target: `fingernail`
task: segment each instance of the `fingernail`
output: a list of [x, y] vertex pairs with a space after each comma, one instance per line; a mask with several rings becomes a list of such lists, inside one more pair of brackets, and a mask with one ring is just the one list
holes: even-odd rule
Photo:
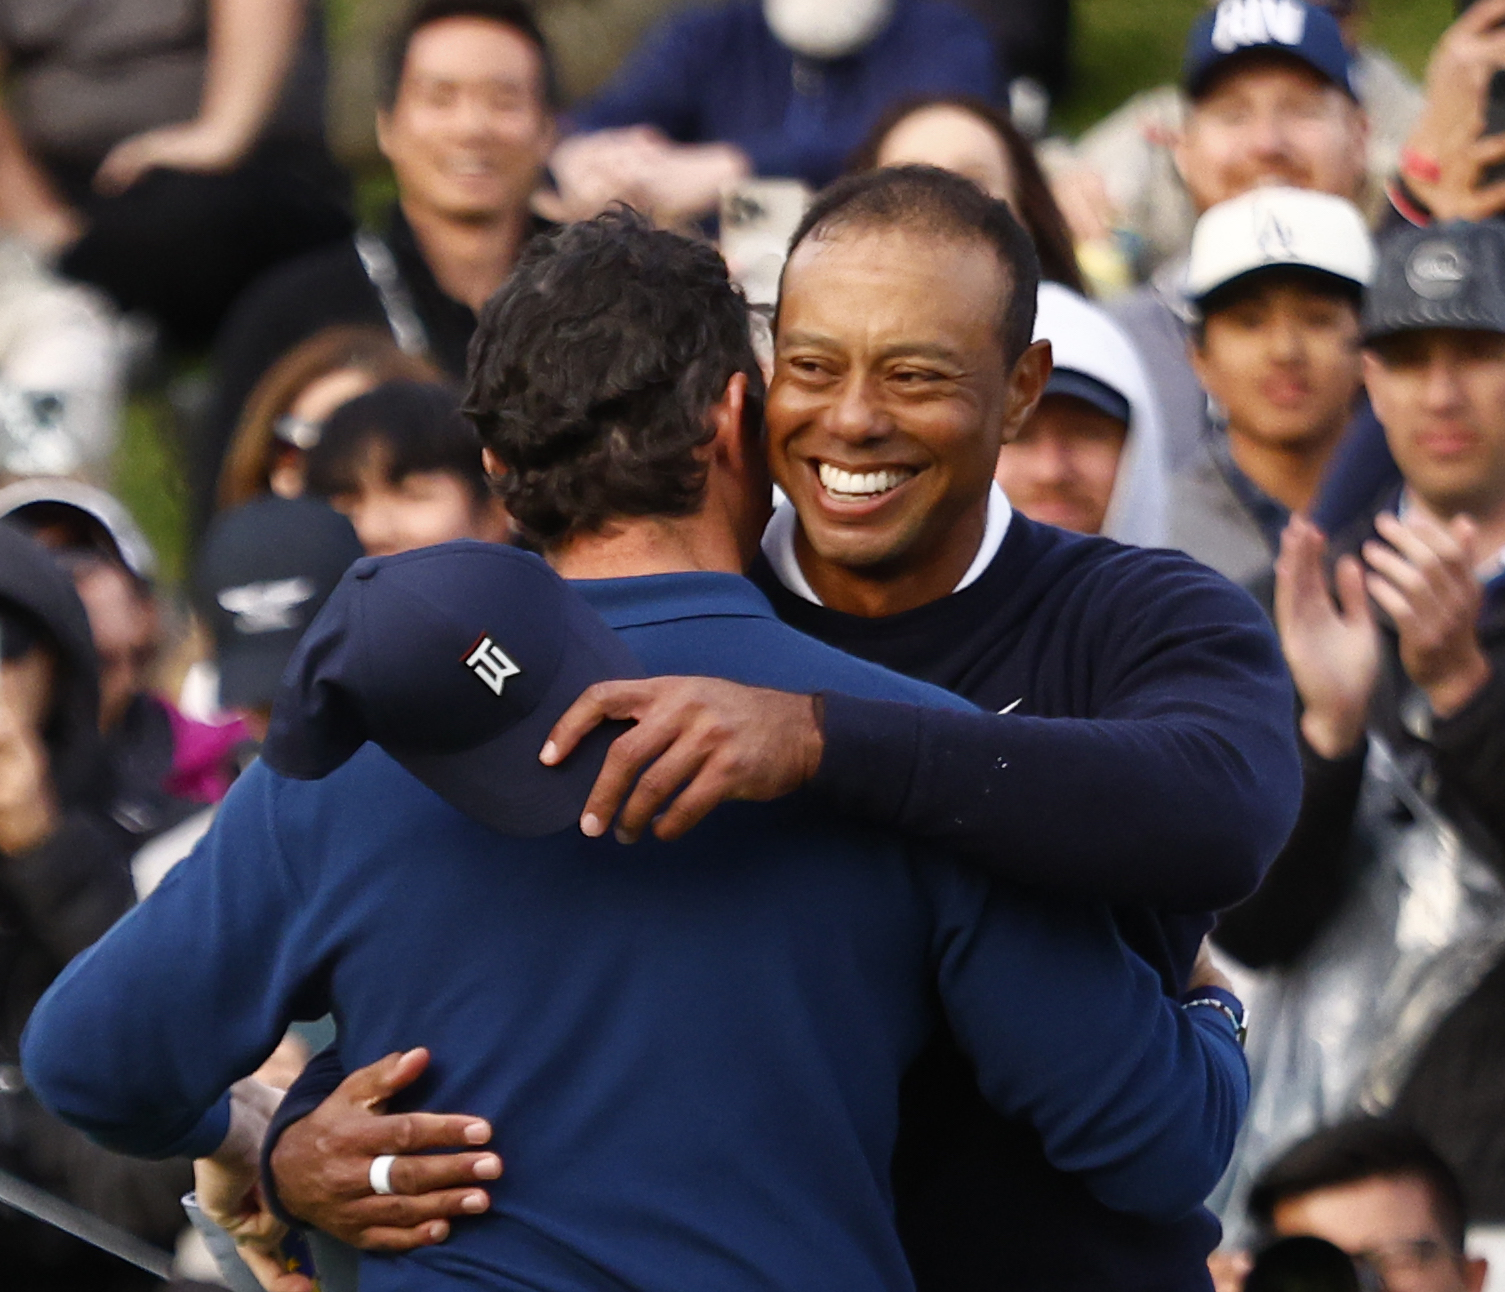
[[539, 756], [541, 762], [547, 765], [551, 765], [557, 761], [558, 753], [557, 747], [553, 741], [547, 741], [543, 747]]
[[478, 1214], [487, 1210], [489, 1206], [489, 1199], [485, 1193], [472, 1193], [466, 1195], [462, 1201], [462, 1209], [473, 1214]]
[[599, 837], [604, 831], [603, 823], [593, 814], [587, 813], [582, 816], [580, 826], [582, 833], [591, 838]]
[[493, 1154], [488, 1154], [477, 1160], [474, 1169], [475, 1176], [480, 1179], [494, 1179], [499, 1178], [502, 1172], [502, 1164], [500, 1158]]
[[619, 844], [628, 845], [634, 844], [637, 840], [637, 836], [620, 827], [618, 827], [614, 832], [615, 839]]
[[470, 1123], [465, 1129], [464, 1136], [466, 1142], [474, 1144], [482, 1144], [487, 1142], [491, 1135], [491, 1129], [488, 1123], [482, 1122]]
[[432, 1223], [428, 1231], [431, 1242], [440, 1242], [447, 1238], [449, 1231], [449, 1226], [446, 1221], [440, 1220]]

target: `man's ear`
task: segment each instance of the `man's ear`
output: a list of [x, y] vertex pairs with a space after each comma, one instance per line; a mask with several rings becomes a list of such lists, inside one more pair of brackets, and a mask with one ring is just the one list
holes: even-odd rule
[[390, 127], [390, 112], [385, 109], [377, 109], [375, 116], [375, 134], [378, 150], [384, 158], [390, 161], [388, 138]]
[[1010, 375], [1000, 442], [1006, 444], [1015, 439], [1034, 413], [1044, 393], [1053, 365], [1052, 347], [1048, 340], [1040, 340], [1031, 344], [1017, 361]]
[[737, 372], [730, 377], [721, 397], [709, 410], [709, 417], [715, 429], [715, 435], [712, 444], [713, 451], [725, 455], [732, 464], [740, 467], [742, 459], [749, 448], [744, 424], [747, 400], [748, 379], [745, 373]]
[[490, 447], [483, 447], [482, 452], [483, 469], [488, 478], [494, 483], [506, 474], [507, 469]]

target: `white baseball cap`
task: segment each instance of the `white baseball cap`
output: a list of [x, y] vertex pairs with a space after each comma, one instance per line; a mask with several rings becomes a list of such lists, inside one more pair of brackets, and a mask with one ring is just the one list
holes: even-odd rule
[[1376, 259], [1375, 247], [1360, 211], [1346, 199], [1321, 192], [1285, 187], [1259, 188], [1210, 208], [1199, 220], [1194, 230], [1187, 270], [1186, 295], [1196, 303], [1245, 276], [1273, 268], [1299, 268], [1326, 274], [1364, 289], [1373, 281]]

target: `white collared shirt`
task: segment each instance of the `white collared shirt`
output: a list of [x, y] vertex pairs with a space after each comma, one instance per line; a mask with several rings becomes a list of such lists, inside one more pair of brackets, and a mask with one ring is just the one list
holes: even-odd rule
[[[779, 581], [790, 591], [815, 605], [823, 604], [809, 583], [798, 562], [795, 545], [797, 518], [794, 506], [780, 492], [774, 513], [767, 526], [761, 541], [762, 550]], [[976, 581], [989, 566], [1001, 547], [1012, 519], [1013, 510], [1002, 488], [994, 481], [989, 492], [984, 533], [977, 554], [953, 592], [961, 591]]]

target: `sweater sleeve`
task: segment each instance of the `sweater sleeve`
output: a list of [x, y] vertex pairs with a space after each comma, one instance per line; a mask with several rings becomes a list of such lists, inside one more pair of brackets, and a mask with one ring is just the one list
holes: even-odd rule
[[22, 1040], [22, 1061], [30, 1086], [48, 1109], [108, 1148], [140, 1157], [212, 1152], [224, 1134], [223, 1094], [233, 1082], [255, 1070], [277, 1045], [290, 1020], [325, 1013], [323, 989], [311, 981], [322, 946], [320, 924], [302, 903], [272, 821], [278, 778], [257, 763], [235, 785], [202, 843], [154, 892], [63, 972], [36, 1006]]
[[285, 1210], [281, 1203], [270, 1159], [282, 1135], [291, 1125], [312, 1113], [343, 1081], [347, 1074], [336, 1046], [332, 1045], [311, 1058], [281, 1101], [268, 1126], [261, 1149], [261, 1176], [263, 1195], [271, 1212], [285, 1223], [297, 1226], [301, 1222]]
[[696, 103], [696, 70], [714, 59], [721, 14], [691, 13], [667, 19], [652, 31], [600, 94], [573, 114], [573, 123], [581, 132], [640, 125], [652, 125], [672, 139], [685, 143], [706, 142], [699, 137]]
[[960, 713], [831, 695], [825, 696], [825, 753], [814, 784], [849, 812], [950, 851], [1004, 878], [1093, 900], [1146, 903], [1167, 911], [1206, 911], [1229, 906], [1251, 894], [1293, 825], [1301, 794], [1291, 686], [1273, 629], [1251, 598], [1212, 574], [1171, 581], [1145, 604], [1105, 608], [1097, 641], [1084, 629], [1073, 669], [1098, 695], [1079, 704], [1079, 716]]
[[1350, 852], [1347, 847], [1361, 788], [1367, 745], [1362, 745], [1350, 755], [1330, 760], [1319, 755], [1302, 739], [1300, 743], [1303, 777], [1303, 791], [1298, 820], [1288, 841], [1272, 865], [1256, 893], [1220, 917], [1213, 941], [1248, 967], [1256, 969], [1293, 962], [1311, 945], [1341, 904], [1351, 884]]
[[939, 982], [947, 1017], [962, 1047], [976, 1062], [980, 1089], [1004, 1117], [1027, 1120], [1039, 1132], [1047, 1157], [1057, 1169], [1079, 1175], [1105, 1207], [1161, 1221], [1173, 1221], [1201, 1204], [1226, 1169], [1249, 1097], [1248, 1069], [1230, 1020], [1219, 1009], [1186, 1008], [1163, 993], [1159, 977], [1121, 942], [1106, 908], [1033, 899], [997, 884], [977, 918], [940, 918]]

